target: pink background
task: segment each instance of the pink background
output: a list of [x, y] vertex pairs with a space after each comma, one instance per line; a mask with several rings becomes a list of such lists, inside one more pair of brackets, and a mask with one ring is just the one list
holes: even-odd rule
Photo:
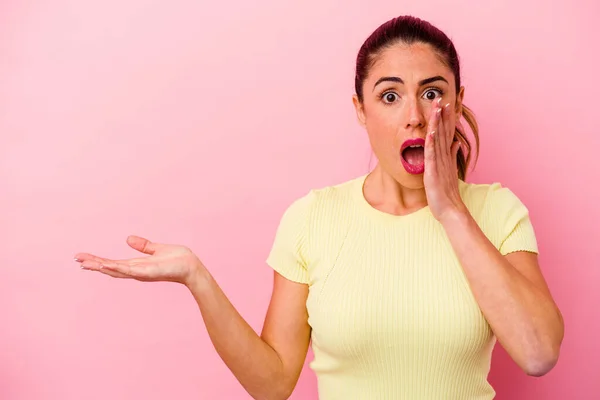
[[[273, 272], [264, 263], [280, 216], [287, 205], [310, 188], [335, 183], [368, 172], [370, 153], [367, 138], [356, 121], [352, 105], [354, 61], [359, 46], [372, 30], [392, 16], [408, 13], [430, 20], [452, 36], [462, 59], [467, 103], [478, 115], [483, 143], [480, 163], [470, 180], [478, 182], [500, 181], [514, 190], [529, 207], [539, 238], [543, 270], [566, 319], [566, 336], [559, 364], [547, 377], [526, 378], [498, 347], [490, 378], [501, 399], [600, 399], [600, 267], [598, 188], [600, 143], [598, 53], [600, 2], [593, 0], [550, 5], [545, 1], [430, 1], [426, 2], [306, 0], [301, 2], [235, 0], [227, 2], [112, 0], [11, 1], [0, 2], [0, 179], [2, 190], [0, 214], [0, 399], [249, 399], [212, 348], [193, 298], [183, 287], [167, 283], [149, 284], [118, 280], [80, 270], [71, 258], [79, 250], [117, 258], [137, 255], [124, 242], [132, 232], [157, 241], [188, 244], [202, 257], [235, 305], [256, 330], [260, 330], [270, 295]], [[316, 399], [315, 377], [305, 368], [293, 399]]]

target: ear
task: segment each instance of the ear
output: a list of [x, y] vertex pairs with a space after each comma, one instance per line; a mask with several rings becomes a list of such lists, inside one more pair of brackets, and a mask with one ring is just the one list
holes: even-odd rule
[[357, 95], [355, 93], [353, 96], [353, 102], [360, 125], [364, 127], [366, 126], [366, 119], [364, 107], [364, 104], [360, 102]]
[[457, 116], [458, 119], [460, 119], [462, 115], [463, 107], [464, 92], [465, 90], [464, 86], [462, 86], [456, 98], [456, 105], [455, 109]]

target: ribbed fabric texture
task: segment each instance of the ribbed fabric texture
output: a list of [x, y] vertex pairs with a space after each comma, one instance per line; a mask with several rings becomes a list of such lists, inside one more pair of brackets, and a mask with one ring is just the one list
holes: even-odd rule
[[[466, 278], [442, 227], [426, 207], [406, 216], [394, 216], [373, 208], [362, 195], [366, 175], [341, 184], [312, 191], [289, 206], [281, 219], [267, 263], [286, 278], [310, 285], [307, 305], [314, 357], [310, 364], [317, 377], [320, 400], [435, 399], [492, 399], [496, 394], [487, 379], [495, 339], [473, 296]], [[481, 228], [493, 244], [504, 254], [520, 250], [538, 252], [537, 244], [527, 209], [511, 191], [498, 184], [472, 184], [458, 181], [462, 198]]]

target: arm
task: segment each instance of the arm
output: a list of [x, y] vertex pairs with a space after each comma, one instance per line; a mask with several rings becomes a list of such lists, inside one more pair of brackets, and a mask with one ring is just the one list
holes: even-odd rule
[[[488, 210], [505, 225], [494, 232], [503, 243], [498, 249], [480, 228], [464, 203], [459, 189], [457, 175], [458, 168], [457, 157], [461, 142], [455, 138], [455, 111], [460, 115], [461, 99], [452, 108], [449, 102], [442, 109], [441, 98], [433, 104], [425, 147], [425, 170], [424, 181], [428, 202], [432, 213], [442, 225], [466, 276], [478, 305], [499, 341], [516, 363], [529, 375], [540, 376], [548, 372], [557, 362], [564, 329], [562, 316], [552, 298], [539, 268], [536, 253], [519, 251], [519, 246], [506, 241], [513, 231], [526, 216], [526, 210], [520, 202], [506, 191]], [[532, 249], [530, 242], [524, 249]], [[529, 230], [526, 234], [530, 236], [534, 233]]]
[[126, 241], [132, 248], [148, 255], [148, 257], [123, 260], [112, 260], [85, 253], [79, 253], [75, 257], [84, 269], [97, 271], [116, 278], [135, 279], [142, 281], [171, 281], [185, 285], [191, 292], [199, 307], [210, 338], [219, 355], [249, 394], [255, 399], [276, 400], [288, 398], [294, 389], [303, 366], [310, 340], [310, 330], [306, 305], [308, 294], [308, 273], [303, 255], [304, 233], [306, 210], [313, 196], [306, 196], [288, 209], [281, 221], [272, 250], [267, 261], [276, 271], [274, 281], [274, 287], [263, 330], [260, 336], [251, 328], [235, 309], [199, 258], [186, 246], [156, 243], [132, 234]]
[[308, 285], [291, 281], [276, 273], [271, 301], [261, 337], [251, 328], [235, 309], [203, 264], [190, 249], [184, 246], [154, 243], [138, 236], [130, 236], [127, 241], [132, 248], [150, 256], [124, 260], [113, 260], [86, 253], [78, 253], [75, 258], [85, 270], [97, 271], [115, 278], [140, 280], [145, 282], [156, 281], [171, 281], [183, 284], [190, 290], [199, 307], [213, 345], [230, 370], [251, 396], [256, 399], [285, 399], [289, 397], [297, 381], [307, 353], [310, 337], [306, 304]]
[[441, 222], [466, 275], [477, 302], [498, 340], [516, 363], [529, 375], [540, 376], [550, 371], [557, 362], [564, 331], [563, 319], [559, 310], [553, 300], [539, 267], [536, 253], [516, 252], [503, 256], [484, 234], [468, 211], [460, 211], [448, 214]]
[[308, 293], [308, 286], [288, 280], [275, 272], [273, 292], [261, 336], [258, 335], [238, 313], [209, 273], [204, 268], [200, 268], [196, 276], [188, 286], [198, 304], [212, 342], [217, 352], [237, 379], [251, 396], [256, 399], [286, 399], [291, 395], [301, 372], [308, 349], [310, 337], [310, 328], [307, 321], [306, 301]]

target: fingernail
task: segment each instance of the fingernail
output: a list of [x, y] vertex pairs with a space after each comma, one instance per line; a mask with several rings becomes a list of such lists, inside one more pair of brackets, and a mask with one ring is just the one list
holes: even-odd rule
[[447, 104], [443, 107], [446, 109], [448, 109], [450, 105], [450, 103]]
[[443, 109], [439, 108], [436, 110], [436, 112], [438, 115], [441, 114], [442, 110]]
[[74, 258], [74, 261], [79, 262], [81, 262], [81, 260], [77, 258]]

